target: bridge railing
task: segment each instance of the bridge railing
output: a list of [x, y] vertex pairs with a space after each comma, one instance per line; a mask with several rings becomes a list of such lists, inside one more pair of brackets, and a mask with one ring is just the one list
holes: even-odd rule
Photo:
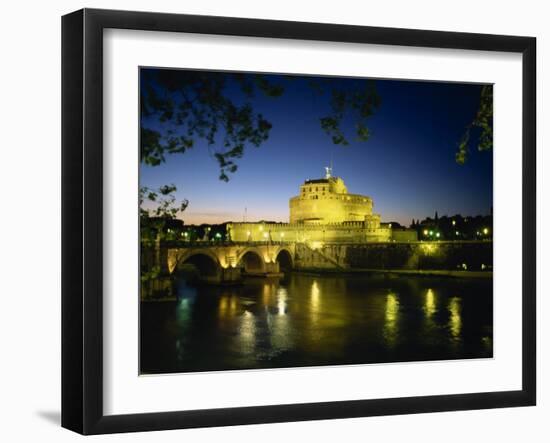
[[[239, 242], [218, 240], [208, 241], [195, 241], [175, 240], [161, 241], [161, 246], [166, 248], [215, 247], [248, 246], [284, 245], [297, 244], [308, 244], [308, 242], [290, 241], [283, 240], [281, 241], [243, 241]], [[455, 240], [421, 241], [399, 242], [394, 241], [376, 242], [322, 242], [324, 246], [346, 246], [369, 245], [379, 245], [406, 244], [410, 245], [419, 244], [463, 244], [486, 243], [493, 241], [485, 238], [480, 240]]]
[[188, 248], [193, 247], [220, 247], [243, 246], [257, 246], [276, 245], [291, 244], [297, 242], [289, 241], [246, 241], [242, 242], [226, 241], [196, 241], [174, 240], [170, 240], [168, 241], [162, 241], [161, 244], [162, 247], [173, 248], [179, 248], [184, 247]]

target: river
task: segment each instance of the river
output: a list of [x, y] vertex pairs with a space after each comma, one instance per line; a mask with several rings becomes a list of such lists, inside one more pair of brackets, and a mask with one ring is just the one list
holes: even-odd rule
[[311, 275], [292, 273], [282, 279], [247, 279], [243, 285], [226, 287], [214, 286], [191, 286], [182, 280], [178, 282], [178, 299], [174, 301], [142, 302], [140, 310], [140, 365], [142, 374], [352, 364], [479, 358], [491, 358], [493, 353], [493, 302], [492, 279], [445, 278], [348, 275]]

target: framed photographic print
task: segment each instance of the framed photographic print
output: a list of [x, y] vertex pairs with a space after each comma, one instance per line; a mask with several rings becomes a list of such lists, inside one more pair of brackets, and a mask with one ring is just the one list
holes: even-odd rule
[[231, 18], [85, 9], [62, 17], [63, 186], [62, 426], [84, 434], [92, 434], [534, 405], [536, 397], [535, 292], [536, 225], [535, 152], [535, 38]]

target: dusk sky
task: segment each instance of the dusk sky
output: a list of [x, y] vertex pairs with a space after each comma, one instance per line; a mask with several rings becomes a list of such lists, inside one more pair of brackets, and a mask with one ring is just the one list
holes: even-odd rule
[[[366, 122], [373, 135], [366, 143], [353, 141], [353, 119], [347, 119], [343, 130], [352, 142], [347, 146], [334, 145], [329, 137], [320, 127], [319, 119], [329, 113], [328, 98], [316, 96], [302, 81], [286, 83], [284, 95], [274, 98], [258, 95], [250, 101], [254, 109], [273, 124], [269, 139], [258, 148], [247, 146], [241, 159], [237, 159], [238, 169], [227, 182], [219, 181], [219, 166], [209, 152], [206, 142], [198, 140], [194, 147], [183, 154], [166, 155], [166, 162], [156, 166], [141, 165], [140, 186], [156, 187], [173, 183], [178, 187], [177, 199], [189, 199], [189, 206], [180, 216], [187, 224], [216, 223], [228, 221], [242, 221], [247, 207], [247, 221], [270, 220], [287, 222], [289, 216], [288, 199], [298, 194], [300, 185], [307, 179], [321, 178], [332, 159], [334, 175], [343, 178], [350, 193], [368, 195], [374, 199], [374, 212], [381, 214], [383, 222], [397, 221], [408, 226], [412, 219], [423, 219], [429, 216], [461, 213], [465, 215], [489, 214], [492, 206], [493, 150], [478, 153], [475, 138], [470, 148], [470, 157], [465, 165], [456, 164], [455, 157], [457, 143], [478, 110], [481, 85], [385, 80], [376, 80], [376, 87], [381, 100], [380, 109]], [[239, 100], [238, 91], [228, 88], [227, 94]], [[338, 85], [345, 88], [347, 79], [337, 79]], [[155, 122], [145, 122], [154, 130]], [[273, 81], [281, 81], [281, 76], [274, 76]]]

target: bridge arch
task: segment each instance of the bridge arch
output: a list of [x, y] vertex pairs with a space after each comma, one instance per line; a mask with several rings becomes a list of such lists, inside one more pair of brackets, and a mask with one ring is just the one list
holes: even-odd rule
[[286, 248], [280, 248], [276, 255], [275, 260], [275, 261], [279, 263], [279, 269], [282, 271], [288, 271], [292, 269], [293, 267], [293, 260], [292, 253]]
[[207, 250], [190, 250], [181, 255], [178, 259], [175, 271], [180, 271], [186, 267], [186, 265], [192, 265], [197, 271], [199, 279], [205, 281], [218, 279], [221, 272], [221, 266], [218, 257], [214, 254]]
[[265, 272], [266, 267], [265, 263], [265, 259], [262, 253], [259, 249], [255, 248], [246, 248], [239, 256], [237, 262], [238, 264], [243, 266], [245, 272], [248, 273], [261, 272]]

